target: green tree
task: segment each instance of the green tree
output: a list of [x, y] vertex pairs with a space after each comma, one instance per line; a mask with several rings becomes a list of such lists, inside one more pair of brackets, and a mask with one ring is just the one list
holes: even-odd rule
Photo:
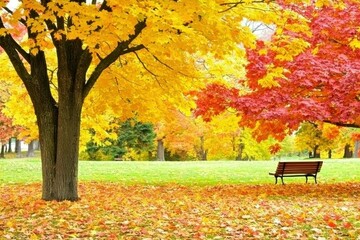
[[132, 151], [139, 155], [142, 153], [151, 153], [154, 149], [154, 143], [156, 136], [153, 127], [152, 123], [144, 123], [137, 121], [133, 119], [129, 119], [124, 122], [120, 124], [119, 128], [115, 130], [117, 134], [117, 139], [109, 139], [105, 140], [106, 145], [99, 145], [93, 141], [87, 143], [86, 151], [92, 160], [100, 160], [99, 157], [103, 154], [107, 156], [111, 159], [123, 158], [123, 156]]

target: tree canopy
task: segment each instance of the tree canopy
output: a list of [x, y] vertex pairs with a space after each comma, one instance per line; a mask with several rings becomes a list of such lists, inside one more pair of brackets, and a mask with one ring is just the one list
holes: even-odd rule
[[[159, 102], [168, 99], [170, 103], [186, 102], [183, 93], [204, 84], [208, 80], [220, 82], [224, 74], [233, 74], [243, 70], [244, 48], [253, 48], [255, 44], [255, 37], [250, 28], [240, 23], [245, 19], [262, 21], [267, 24], [282, 24], [292, 18], [296, 23], [303, 22], [296, 12], [289, 10], [282, 11], [282, 7], [275, 2], [261, 1], [241, 1], [237, 3], [229, 3], [225, 1], [194, 1], [190, 0], [161, 2], [149, 0], [143, 1], [91, 0], [24, 0], [20, 1], [1, 1], [0, 34], [0, 48], [5, 52], [22, 83], [15, 83], [25, 88], [33, 105], [39, 132], [43, 173], [43, 200], [78, 200], [77, 182], [80, 123], [83, 107], [93, 113], [114, 113], [118, 115], [125, 114], [129, 112], [138, 114], [146, 111], [147, 96], [156, 96]], [[100, 107], [95, 111], [88, 106], [93, 104]]]
[[[268, 0], [229, 2], [225, 0], [177, 0], [160, 2], [152, 0], [139, 1], [135, 0], [21, 0], [23, 1], [1, 1], [0, 32], [0, 51], [8, 56], [7, 62], [15, 71], [18, 77], [9, 77], [8, 68], [0, 73], [12, 86], [12, 97], [6, 105], [13, 110], [8, 113], [16, 119], [22, 115], [15, 107], [17, 98], [28, 104], [24, 115], [35, 114], [36, 118], [19, 122], [27, 127], [29, 135], [37, 135], [30, 131], [32, 124], [36, 123], [39, 131], [43, 176], [43, 200], [78, 200], [77, 183], [79, 146], [80, 135], [87, 141], [90, 137], [88, 129], [94, 130], [104, 138], [117, 136], [106, 130], [113, 128], [113, 120], [135, 117], [143, 122], [162, 121], [173, 118], [166, 115], [174, 109], [188, 109], [193, 104], [188, 93], [206, 86], [206, 91], [197, 97], [199, 108], [197, 112], [207, 116], [216, 114], [230, 107], [239, 112], [240, 122], [248, 126], [264, 129], [258, 137], [271, 132], [280, 139], [286, 129], [295, 129], [302, 120], [320, 120], [348, 126], [359, 126], [359, 117], [355, 114], [359, 108], [358, 60], [359, 48], [358, 31], [359, 3], [349, 0], [330, 6], [328, 1]], [[245, 21], [260, 22], [276, 30], [269, 42], [260, 41]], [[233, 79], [243, 79], [237, 83]]]
[[198, 109], [196, 113], [209, 117], [220, 112], [229, 107], [233, 108], [242, 116], [241, 124], [258, 128], [257, 135], [259, 139], [265, 139], [269, 134], [281, 139], [290, 131], [296, 130], [303, 121], [320, 121], [335, 124], [339, 126], [360, 127], [359, 111], [360, 107], [360, 81], [358, 72], [360, 71], [360, 41], [359, 23], [360, 13], [359, 2], [349, 0], [336, 5], [321, 7], [315, 4], [306, 5], [306, 3], [293, 5], [283, 4], [284, 8], [290, 8], [298, 13], [308, 21], [308, 29], [301, 25], [292, 29], [285, 29], [277, 27], [270, 41], [257, 40], [256, 48], [247, 48], [247, 58], [249, 62], [246, 68], [247, 72], [246, 79], [240, 79], [241, 89], [229, 88], [216, 84], [208, 86], [198, 97]]

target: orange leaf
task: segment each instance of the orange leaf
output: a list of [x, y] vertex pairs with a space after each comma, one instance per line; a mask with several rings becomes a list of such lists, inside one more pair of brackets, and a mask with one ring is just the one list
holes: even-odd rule
[[344, 228], [348, 229], [352, 228], [352, 224], [349, 222], [344, 222], [343, 225]]
[[334, 228], [338, 227], [337, 226], [337, 225], [333, 220], [329, 220], [327, 223], [329, 227]]

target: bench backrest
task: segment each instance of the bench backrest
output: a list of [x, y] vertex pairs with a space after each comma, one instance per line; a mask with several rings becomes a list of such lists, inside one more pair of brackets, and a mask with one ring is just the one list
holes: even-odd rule
[[314, 174], [318, 173], [321, 169], [323, 162], [321, 161], [292, 161], [290, 162], [279, 162], [277, 167], [276, 174]]

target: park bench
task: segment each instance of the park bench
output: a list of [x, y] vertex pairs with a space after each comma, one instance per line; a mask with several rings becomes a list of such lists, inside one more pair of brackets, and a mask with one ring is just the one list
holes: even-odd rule
[[275, 184], [277, 184], [278, 177], [279, 179], [280, 177], [283, 185], [284, 183], [283, 178], [286, 177], [306, 177], [306, 184], [308, 181], [308, 177], [314, 177], [315, 183], [317, 183], [317, 173], [320, 172], [321, 166], [322, 168], [323, 161], [286, 161], [282, 162], [278, 162], [277, 168], [275, 172], [270, 172], [269, 175], [273, 175], [275, 178]]

